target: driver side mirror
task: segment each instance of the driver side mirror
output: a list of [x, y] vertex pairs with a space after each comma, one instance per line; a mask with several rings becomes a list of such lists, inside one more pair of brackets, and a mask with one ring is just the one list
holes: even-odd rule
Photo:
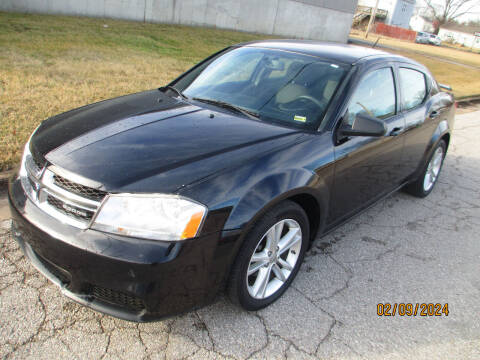
[[359, 113], [355, 115], [355, 119], [351, 127], [344, 126], [339, 129], [340, 134], [344, 136], [374, 136], [379, 137], [385, 135], [387, 130], [385, 123], [381, 120], [363, 113]]

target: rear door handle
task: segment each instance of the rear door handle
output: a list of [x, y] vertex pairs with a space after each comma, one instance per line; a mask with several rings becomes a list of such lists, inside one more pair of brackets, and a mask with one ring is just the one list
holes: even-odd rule
[[433, 110], [435, 111], [430, 112], [429, 117], [430, 119], [434, 119], [440, 115], [440, 112], [438, 111]]
[[401, 134], [402, 133], [403, 133], [404, 128], [402, 127], [397, 127], [393, 128], [389, 135], [390, 136], [397, 136]]

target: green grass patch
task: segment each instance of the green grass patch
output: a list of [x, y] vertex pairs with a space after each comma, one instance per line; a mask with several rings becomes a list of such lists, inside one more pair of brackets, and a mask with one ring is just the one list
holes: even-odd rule
[[57, 113], [93, 102], [121, 95], [158, 87], [165, 84], [204, 58], [221, 49], [236, 43], [265, 38], [269, 36], [206, 28], [144, 23], [92, 18], [6, 13], [0, 13], [0, 171], [10, 169], [19, 161], [23, 145], [34, 128], [43, 120]]
[[[0, 171], [12, 168], [20, 159], [22, 148], [29, 135], [41, 121], [55, 114], [93, 102], [126, 94], [159, 87], [167, 83], [202, 59], [221, 49], [236, 43], [268, 38], [270, 36], [207, 28], [134, 22], [80, 17], [4, 13], [0, 12]], [[412, 54], [415, 59], [426, 64], [439, 80], [452, 86], [456, 95], [465, 96], [478, 92], [480, 88], [480, 71], [434, 60], [418, 54]], [[478, 55], [448, 49], [448, 56], [476, 65]]]

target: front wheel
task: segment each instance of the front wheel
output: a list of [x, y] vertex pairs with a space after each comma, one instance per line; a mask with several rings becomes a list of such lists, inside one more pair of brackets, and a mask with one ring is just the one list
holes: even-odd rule
[[406, 186], [405, 189], [408, 193], [421, 198], [426, 197], [433, 189], [438, 179], [443, 163], [446, 153], [446, 144], [444, 140], [440, 140], [435, 148], [432, 153], [427, 163], [424, 167], [422, 174], [416, 181]]
[[303, 260], [309, 239], [309, 226], [308, 219], [303, 209], [296, 203], [289, 201], [284, 201], [268, 212], [255, 224], [246, 237], [233, 266], [228, 286], [228, 293], [231, 300], [247, 310], [258, 310], [270, 304], [280, 297], [292, 282], [298, 271]]

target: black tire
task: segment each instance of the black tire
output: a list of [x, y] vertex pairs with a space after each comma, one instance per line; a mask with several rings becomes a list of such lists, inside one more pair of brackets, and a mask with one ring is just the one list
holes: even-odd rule
[[[404, 190], [408, 193], [419, 198], [423, 198], [427, 196], [431, 193], [435, 186], [437, 182], [443, 166], [443, 162], [445, 157], [447, 148], [445, 140], [440, 140], [432, 151], [422, 170], [421, 174], [417, 180], [405, 186]], [[429, 189], [425, 189], [424, 184], [425, 177], [426, 177], [429, 164], [436, 152], [438, 148], [442, 148], [443, 152], [443, 156], [442, 158], [439, 172], [433, 184]]]
[[[309, 242], [309, 223], [308, 218], [305, 212], [299, 205], [294, 202], [286, 200], [280, 203], [268, 211], [255, 223], [246, 236], [232, 267], [227, 287], [227, 293], [232, 302], [242, 307], [247, 310], [254, 311], [265, 307], [277, 300], [285, 291], [289, 286], [297, 274], [305, 255]], [[262, 299], [257, 299], [250, 295], [247, 285], [247, 271], [249, 267], [251, 258], [257, 247], [267, 231], [280, 221], [286, 219], [292, 219], [296, 221], [300, 227], [302, 233], [301, 246], [298, 258], [290, 274], [281, 287], [269, 296]]]

